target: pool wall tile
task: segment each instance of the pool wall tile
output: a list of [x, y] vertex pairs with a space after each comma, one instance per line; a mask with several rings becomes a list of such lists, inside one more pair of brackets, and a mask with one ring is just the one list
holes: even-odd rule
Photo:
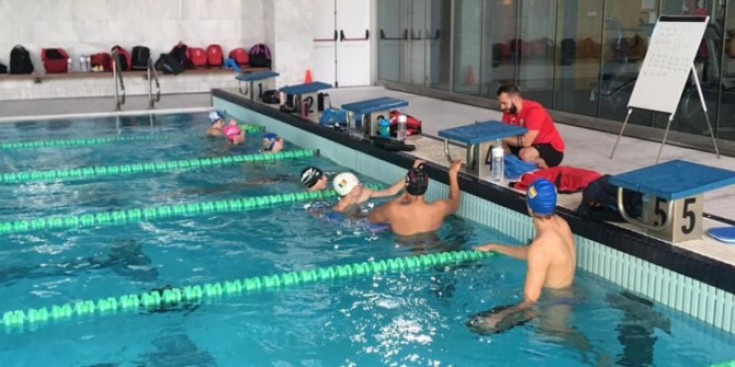
[[[683, 312], [708, 324], [731, 333], [735, 333], [735, 296], [731, 293], [649, 262], [627, 253], [581, 236], [575, 235], [578, 269], [597, 275], [627, 290], [650, 299], [658, 304]], [[322, 156], [363, 175], [369, 176], [387, 184], [392, 183], [404, 176], [406, 168], [332, 141], [326, 138], [306, 132], [300, 128], [261, 113], [252, 110], [214, 96], [213, 105], [240, 120], [265, 126], [268, 131], [276, 132], [290, 142], [303, 148], [319, 149]], [[493, 228], [502, 229], [507, 235], [518, 243], [525, 243], [533, 237], [534, 231], [531, 219], [525, 214], [471, 194], [462, 192], [461, 207], [457, 215]], [[432, 178], [427, 195], [428, 200], [446, 197], [448, 190], [447, 185]]]

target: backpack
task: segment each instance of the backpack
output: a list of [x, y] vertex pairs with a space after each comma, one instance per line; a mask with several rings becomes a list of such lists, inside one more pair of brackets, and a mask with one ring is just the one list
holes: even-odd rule
[[[604, 175], [589, 183], [582, 193], [582, 200], [576, 211], [577, 214], [580, 218], [591, 221], [602, 221], [625, 222], [618, 209], [617, 198], [618, 187], [608, 183], [610, 175]], [[623, 205], [627, 213], [634, 217], [640, 217], [642, 210], [642, 194], [625, 189], [623, 191]]]
[[132, 50], [132, 56], [131, 54], [132, 63], [131, 70], [147, 70], [148, 62], [150, 55], [150, 48], [143, 46], [135, 46]]
[[342, 109], [332, 108], [331, 107], [324, 110], [319, 120], [319, 124], [323, 126], [342, 127], [346, 127], [347, 123], [347, 111]]
[[251, 67], [271, 67], [271, 54], [269, 48], [264, 44], [260, 43], [255, 45], [250, 49], [249, 56], [249, 62]]
[[206, 48], [207, 63], [209, 67], [222, 67], [223, 63], [223, 52], [221, 46], [217, 44], [211, 44]]
[[279, 104], [280, 102], [279, 90], [269, 90], [262, 93], [261, 98], [262, 102], [268, 104]]
[[68, 72], [68, 55], [64, 49], [60, 48], [43, 48], [41, 52], [41, 58], [45, 69], [47, 73], [64, 73]]
[[169, 54], [161, 53], [159, 58], [155, 64], [155, 69], [160, 70], [165, 74], [172, 74], [176, 75], [186, 70], [185, 66], [179, 62], [176, 58]]
[[[422, 130], [422, 122], [414, 117], [406, 114], [407, 118], [407, 124], [406, 135], [408, 136], [421, 134]], [[390, 132], [391, 136], [395, 137], [397, 136], [398, 116], [401, 115], [401, 112], [397, 110], [392, 110], [389, 115], [390, 125]]]
[[10, 74], [31, 74], [34, 70], [34, 68], [30, 56], [29, 52], [24, 47], [20, 45], [16, 45], [11, 51], [10, 56]]
[[129, 52], [120, 46], [116, 45], [112, 47], [111, 52], [118, 51], [120, 66], [120, 70], [122, 71], [126, 71], [130, 70], [132, 64], [131, 59]]
[[4, 74], [8, 72], [8, 70], [7, 66], [1, 63], [0, 64], [0, 74]]
[[190, 62], [187, 57], [187, 46], [183, 42], [179, 42], [176, 46], [173, 47], [169, 54], [169, 55], [185, 68], [189, 68]]
[[249, 64], [249, 56], [247, 51], [243, 48], [234, 48], [229, 54], [229, 58], [230, 58], [234, 59], [237, 64], [241, 67], [245, 66], [245, 65]]
[[90, 66], [93, 67], [102, 66], [104, 71], [112, 71], [112, 62], [111, 57], [109, 53], [104, 52], [102, 53], [97, 53], [90, 55]]
[[189, 68], [205, 68], [207, 65], [207, 54], [204, 49], [195, 47], [187, 48], [187, 56], [189, 63]]

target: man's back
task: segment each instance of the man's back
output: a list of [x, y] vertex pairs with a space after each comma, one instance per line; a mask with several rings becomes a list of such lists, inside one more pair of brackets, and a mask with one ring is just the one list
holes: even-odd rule
[[571, 230], [566, 222], [560, 217], [555, 215], [550, 218], [545, 220], [549, 221], [538, 233], [536, 238], [530, 248], [530, 252], [535, 252], [548, 259], [549, 264], [547, 270], [546, 278], [543, 286], [549, 288], [562, 288], [570, 286], [573, 283], [576, 264], [576, 258], [575, 247]]
[[388, 221], [391, 225], [392, 231], [399, 235], [412, 235], [416, 234], [436, 231], [440, 228], [446, 215], [448, 215], [447, 205], [444, 200], [440, 200], [430, 203], [425, 202], [421, 199], [401, 197], [388, 204], [386, 214]]

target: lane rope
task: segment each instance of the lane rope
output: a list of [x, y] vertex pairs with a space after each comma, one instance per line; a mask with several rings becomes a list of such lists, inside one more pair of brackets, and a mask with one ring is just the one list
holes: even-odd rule
[[[0, 143], [0, 150], [29, 149], [33, 149], [53, 147], [60, 148], [85, 146], [127, 142], [160, 140], [174, 138], [179, 138], [188, 135], [180, 133], [152, 133], [127, 136], [119, 136], [92, 138], [80, 138], [47, 140], [22, 141], [14, 142], [4, 142]], [[264, 131], [264, 127], [258, 125], [246, 124], [241, 124], [240, 127], [247, 133], [254, 133]]]
[[273, 153], [264, 153], [204, 158], [198, 158], [182, 160], [126, 164], [102, 166], [91, 166], [68, 169], [29, 171], [2, 173], [0, 177], [0, 184], [15, 184], [31, 182], [52, 182], [60, 180], [71, 180], [86, 179], [94, 177], [128, 175], [142, 173], [152, 173], [179, 170], [189, 170], [218, 165], [226, 165], [239, 163], [304, 158], [312, 157], [318, 153], [314, 150], [289, 150]]
[[73, 317], [114, 314], [118, 312], [133, 312], [146, 311], [189, 304], [198, 304], [208, 299], [215, 299], [268, 289], [277, 289], [295, 285], [359, 276], [366, 276], [383, 273], [427, 269], [432, 267], [452, 265], [492, 257], [495, 253], [470, 250], [412, 256], [331, 266], [299, 271], [294, 271], [277, 274], [251, 277], [243, 279], [210, 283], [119, 296], [102, 298], [95, 300], [84, 300], [45, 307], [14, 310], [4, 312], [1, 322], [8, 329], [21, 328], [26, 324], [37, 324], [53, 321], [69, 320]]

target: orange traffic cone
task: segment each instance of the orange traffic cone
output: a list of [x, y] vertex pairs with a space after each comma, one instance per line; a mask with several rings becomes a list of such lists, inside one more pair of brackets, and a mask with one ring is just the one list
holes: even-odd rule
[[464, 80], [465, 84], [471, 86], [476, 84], [474, 83], [476, 83], [472, 65], [468, 65]]
[[313, 81], [311, 71], [312, 70], [308, 69], [306, 70], [305, 79], [304, 83], [311, 83]]

